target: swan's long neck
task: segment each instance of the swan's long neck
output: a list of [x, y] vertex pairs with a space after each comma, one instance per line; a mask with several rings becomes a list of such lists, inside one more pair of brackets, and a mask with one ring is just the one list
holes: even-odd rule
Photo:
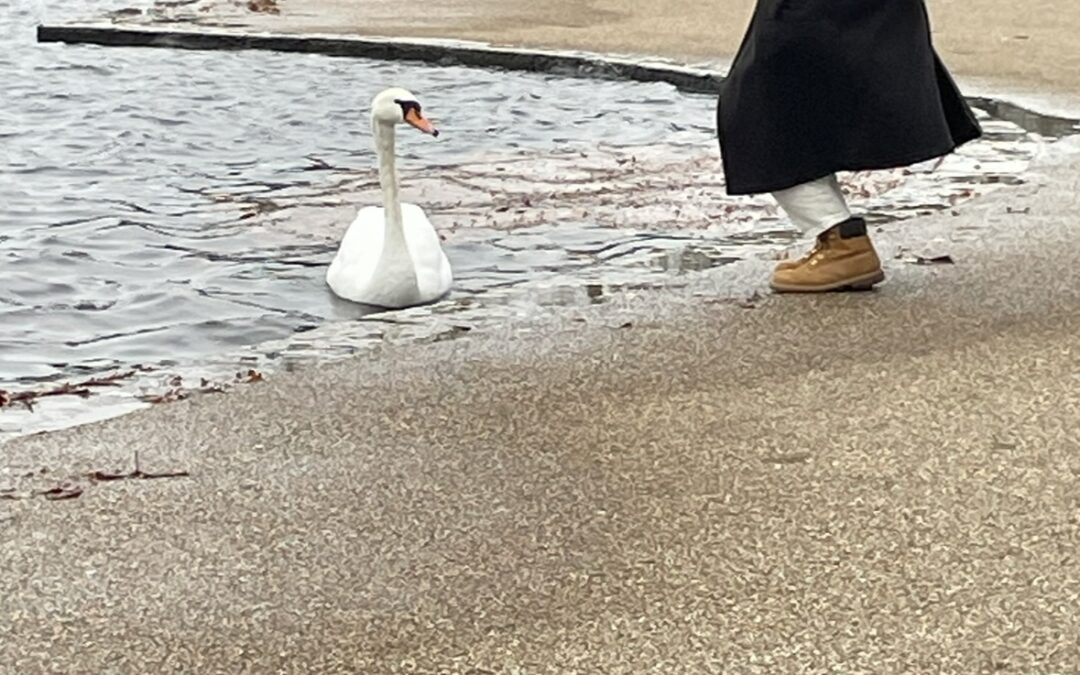
[[379, 165], [379, 175], [385, 211], [384, 251], [392, 251], [407, 254], [403, 226], [403, 221], [395, 159], [395, 129], [393, 125], [372, 121], [373, 132]]

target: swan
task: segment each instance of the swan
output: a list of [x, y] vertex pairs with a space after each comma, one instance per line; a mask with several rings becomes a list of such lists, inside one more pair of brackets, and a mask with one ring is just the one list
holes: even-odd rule
[[423, 114], [421, 104], [413, 94], [401, 88], [392, 88], [379, 93], [371, 103], [371, 118], [383, 203], [382, 207], [369, 206], [361, 209], [348, 229], [326, 274], [327, 283], [334, 294], [346, 300], [388, 309], [397, 309], [429, 303], [445, 296], [452, 284], [452, 271], [437, 234], [421, 207], [399, 201], [398, 182], [395, 164], [395, 134], [397, 125], [409, 125], [433, 137], [438, 137], [439, 132]]

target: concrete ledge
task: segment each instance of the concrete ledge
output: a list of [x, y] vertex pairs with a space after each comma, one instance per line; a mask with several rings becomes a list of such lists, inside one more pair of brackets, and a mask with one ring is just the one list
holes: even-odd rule
[[103, 24], [70, 24], [38, 27], [37, 38], [39, 42], [57, 42], [120, 46], [160, 47], [205, 50], [269, 50], [388, 60], [410, 61], [545, 73], [589, 76], [645, 82], [664, 82], [691, 93], [716, 93], [723, 77], [709, 70], [570, 52], [560, 52], [496, 47], [479, 43], [438, 40], [393, 39], [370, 37], [255, 33], [203, 28], [187, 30], [149, 26], [125, 27]]
[[[262, 33], [202, 27], [184, 30], [171, 26], [119, 26], [114, 24], [82, 23], [38, 27], [37, 38], [39, 42], [211, 50], [263, 50], [462, 66], [645, 82], [665, 82], [687, 93], [716, 94], [725, 77], [712, 69], [643, 59], [621, 58], [592, 53], [499, 47], [482, 43], [452, 40], [409, 39], [332, 35]], [[1051, 137], [1062, 137], [1080, 132], [1080, 120], [1040, 113], [1002, 99], [968, 96], [969, 103], [1001, 119], [1014, 123], [1028, 131]]]

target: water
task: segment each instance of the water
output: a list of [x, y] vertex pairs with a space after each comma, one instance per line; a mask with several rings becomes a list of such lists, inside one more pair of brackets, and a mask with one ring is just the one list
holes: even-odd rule
[[[35, 44], [34, 24], [96, 15], [127, 3], [0, 2], [0, 88], [6, 96], [0, 119], [0, 389], [19, 390], [140, 365], [155, 370], [214, 361], [245, 347], [280, 342], [325, 323], [359, 318], [371, 310], [335, 300], [322, 283], [325, 268], [356, 207], [377, 201], [366, 103], [383, 86], [398, 85], [413, 89], [445, 133], [440, 141], [402, 133], [399, 143], [406, 197], [423, 205], [443, 234], [458, 280], [450, 304], [424, 311], [433, 316], [450, 306], [493, 315], [511, 303], [595, 301], [597, 287], [661, 280], [749, 255], [765, 255], [794, 237], [768, 200], [726, 198], [715, 150], [713, 98], [680, 94], [668, 85], [614, 82], [264, 52], [197, 52]], [[847, 184], [876, 219], [895, 219], [942, 209], [1002, 182], [1019, 182], [1041, 139], [1012, 123], [985, 118], [989, 136], [936, 169], [850, 177]], [[0, 436], [39, 428], [48, 413], [0, 410]], [[60, 405], [58, 415], [80, 414], [87, 402]], [[327, 356], [341, 345], [325, 345]]]

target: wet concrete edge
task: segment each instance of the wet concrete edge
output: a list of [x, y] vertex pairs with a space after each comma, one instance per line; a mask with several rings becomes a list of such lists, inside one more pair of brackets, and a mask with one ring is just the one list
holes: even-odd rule
[[722, 76], [708, 71], [670, 66], [660, 66], [588, 55], [489, 46], [477, 43], [340, 36], [289, 35], [230, 31], [186, 30], [70, 24], [38, 27], [37, 36], [39, 42], [58, 42], [118, 46], [160, 47], [205, 50], [268, 50], [387, 60], [410, 61], [442, 65], [455, 65], [543, 73], [580, 75], [647, 82], [666, 82], [691, 93], [716, 93], [722, 81]]
[[[626, 80], [647, 83], [667, 83], [684, 92], [696, 94], [717, 94], [724, 80], [724, 75], [711, 70], [590, 54], [492, 46], [480, 43], [442, 40], [400, 39], [352, 36], [297, 35], [214, 30], [210, 29], [190, 30], [156, 27], [122, 27], [113, 25], [68, 24], [64, 25], [39, 25], [37, 32], [37, 41], [109, 46], [175, 48], [199, 50], [263, 50], [462, 66], [585, 77]], [[1080, 120], [1042, 114], [1007, 101], [982, 97], [967, 97], [971, 104], [1029, 131], [1052, 137], [1060, 137], [1080, 132]]]

